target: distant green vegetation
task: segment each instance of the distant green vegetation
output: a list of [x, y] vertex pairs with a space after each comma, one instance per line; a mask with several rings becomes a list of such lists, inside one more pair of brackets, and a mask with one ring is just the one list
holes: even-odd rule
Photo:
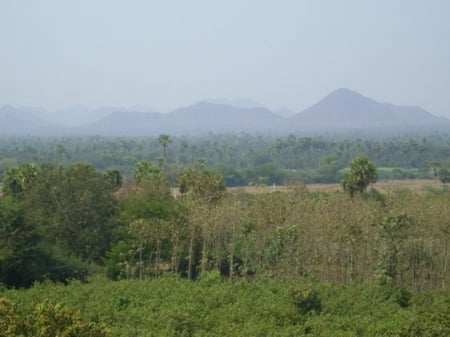
[[60, 162], [67, 166], [81, 161], [91, 163], [97, 170], [118, 169], [126, 181], [130, 181], [134, 167], [140, 160], [148, 160], [165, 164], [165, 171], [172, 186], [181, 168], [187, 165], [195, 165], [198, 160], [204, 160], [208, 168], [221, 172], [227, 186], [260, 185], [284, 184], [289, 182], [334, 183], [339, 182], [342, 176], [342, 171], [356, 155], [366, 155], [378, 166], [387, 169], [380, 171], [380, 179], [432, 178], [431, 163], [439, 163], [446, 167], [450, 167], [450, 135], [443, 133], [421, 135], [415, 134], [386, 138], [344, 138], [335, 136], [313, 137], [292, 134], [286, 136], [254, 135], [243, 133], [227, 135], [213, 134], [201, 137], [173, 137], [169, 135], [143, 138], [119, 137], [62, 137], [58, 138], [32, 137], [0, 137], [0, 175], [6, 168], [23, 163], [37, 163]]
[[377, 167], [378, 171], [379, 179], [381, 180], [385, 180], [408, 179], [413, 179], [421, 177], [424, 177], [423, 173], [420, 169], [416, 168], [408, 168], [386, 167]]

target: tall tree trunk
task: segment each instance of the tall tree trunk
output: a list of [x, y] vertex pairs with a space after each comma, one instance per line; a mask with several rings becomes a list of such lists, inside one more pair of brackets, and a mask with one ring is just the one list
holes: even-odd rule
[[161, 248], [161, 244], [160, 240], [157, 240], [156, 245], [156, 258], [155, 256], [156, 264], [155, 273], [157, 278], [159, 277], [160, 271], [160, 262]]
[[229, 281], [231, 282], [233, 281], [234, 273], [234, 245], [233, 240], [232, 240], [229, 246], [230, 246], [229, 251]]
[[448, 242], [445, 243], [444, 256], [443, 266], [442, 277], [442, 288], [445, 288], [446, 282], [448, 259]]
[[203, 239], [202, 249], [201, 266], [201, 271], [203, 275], [207, 270], [208, 259], [207, 252], [207, 240], [205, 236]]
[[188, 256], [189, 256], [188, 271], [188, 279], [191, 280], [193, 279], [193, 273], [192, 275], [193, 265], [194, 246], [194, 232], [195, 232], [194, 228], [192, 228], [191, 233]]

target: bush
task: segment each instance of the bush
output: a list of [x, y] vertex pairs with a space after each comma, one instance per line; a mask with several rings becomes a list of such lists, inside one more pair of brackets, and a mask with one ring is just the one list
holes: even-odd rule
[[41, 303], [36, 306], [33, 311], [29, 313], [20, 311], [11, 301], [5, 298], [0, 298], [0, 337], [22, 336], [25, 337], [107, 337], [108, 333], [105, 327], [99, 324], [92, 322], [84, 322], [81, 318], [79, 311], [72, 310], [59, 304], [54, 305], [47, 302]]
[[300, 288], [293, 288], [291, 291], [291, 296], [296, 306], [302, 314], [306, 314], [310, 312], [320, 313], [322, 309], [322, 304], [318, 294], [313, 288], [311, 284], [306, 287]]

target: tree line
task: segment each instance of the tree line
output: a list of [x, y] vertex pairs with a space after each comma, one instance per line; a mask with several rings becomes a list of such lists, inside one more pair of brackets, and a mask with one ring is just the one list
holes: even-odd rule
[[97, 170], [118, 169], [126, 181], [132, 181], [132, 173], [135, 165], [142, 160], [163, 163], [170, 183], [175, 186], [175, 179], [182, 167], [195, 164], [200, 159], [204, 160], [208, 168], [221, 172], [227, 186], [258, 185], [269, 185], [295, 181], [312, 182], [338, 182], [342, 178], [343, 170], [354, 156], [365, 154], [378, 165], [380, 178], [393, 178], [397, 179], [422, 177], [429, 178], [433, 175], [433, 164], [437, 164], [446, 169], [450, 166], [448, 159], [450, 155], [450, 135], [443, 133], [420, 135], [416, 134], [387, 138], [346, 138], [329, 136], [315, 137], [292, 134], [285, 136], [242, 134], [231, 135], [211, 134], [201, 137], [173, 137], [169, 135], [154, 137], [133, 138], [129, 137], [62, 137], [56, 138], [34, 137], [2, 137], [0, 143], [0, 174], [10, 167], [25, 163], [34, 163], [59, 162], [65, 165], [72, 165], [82, 161], [91, 163]]

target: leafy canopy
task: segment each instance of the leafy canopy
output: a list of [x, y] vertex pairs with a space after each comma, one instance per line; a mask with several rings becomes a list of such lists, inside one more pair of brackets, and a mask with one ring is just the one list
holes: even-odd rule
[[361, 193], [365, 192], [369, 184], [373, 184], [378, 180], [377, 171], [376, 167], [373, 162], [369, 160], [366, 156], [357, 156], [351, 160], [350, 165], [350, 170], [345, 173], [341, 183], [344, 189], [351, 197], [357, 192]]

